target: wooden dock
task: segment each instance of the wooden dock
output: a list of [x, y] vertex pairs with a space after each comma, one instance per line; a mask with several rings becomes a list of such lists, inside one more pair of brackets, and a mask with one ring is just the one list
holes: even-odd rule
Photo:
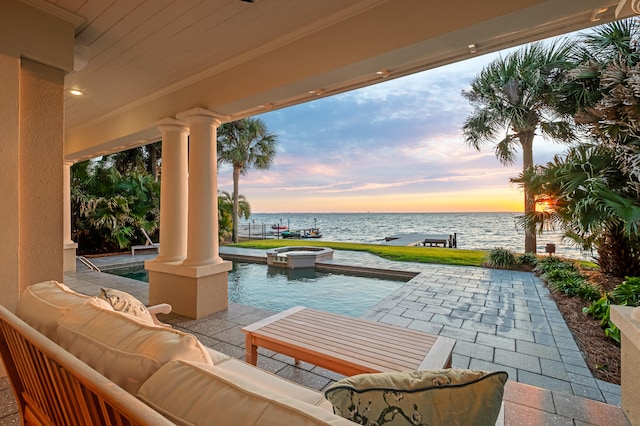
[[447, 235], [445, 234], [433, 234], [411, 233], [406, 234], [398, 234], [386, 237], [385, 238], [385, 242], [381, 243], [382, 245], [401, 246], [417, 246], [440, 247], [438, 246], [453, 248], [457, 248], [457, 233]]

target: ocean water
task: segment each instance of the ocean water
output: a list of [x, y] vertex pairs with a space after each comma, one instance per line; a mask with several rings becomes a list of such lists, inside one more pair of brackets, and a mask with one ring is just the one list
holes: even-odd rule
[[[279, 213], [275, 214], [253, 213], [249, 220], [242, 221], [240, 225], [263, 226], [270, 232], [272, 224], [281, 224], [293, 229], [300, 229], [318, 227], [323, 235], [322, 240], [333, 241], [378, 244], [384, 241], [386, 237], [396, 234], [409, 233], [440, 234], [457, 234], [457, 247], [461, 249], [484, 249], [488, 250], [498, 247], [504, 247], [520, 253], [524, 252], [524, 232], [518, 225], [516, 219], [519, 213]], [[562, 240], [560, 231], [546, 231], [537, 237], [537, 254], [545, 254], [546, 243], [556, 244], [556, 254], [560, 256], [591, 260], [591, 253], [583, 251], [566, 240]]]

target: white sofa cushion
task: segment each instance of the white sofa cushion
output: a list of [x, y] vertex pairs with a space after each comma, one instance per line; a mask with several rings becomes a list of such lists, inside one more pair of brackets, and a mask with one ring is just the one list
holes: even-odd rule
[[321, 408], [281, 394], [267, 387], [263, 386], [257, 381], [216, 366], [183, 361], [173, 361], [166, 364], [143, 384], [137, 397], [174, 422], [181, 425], [237, 425], [274, 426], [289, 425], [304, 426], [327, 425], [353, 425], [353, 423]]
[[27, 287], [22, 293], [17, 305], [16, 311], [16, 315], [50, 339], [57, 342], [57, 336], [56, 332], [58, 319], [75, 306], [86, 303], [87, 301], [92, 300], [106, 309], [111, 309], [107, 303], [96, 298], [81, 294], [74, 291], [69, 288], [64, 284], [53, 280], [39, 283]]
[[[323, 404], [326, 400], [322, 393], [295, 383], [269, 372], [237, 359], [229, 358], [220, 362], [214, 362], [214, 365], [238, 376], [242, 376], [248, 380], [253, 380], [258, 382], [263, 386], [268, 388], [273, 391], [299, 400], [314, 405], [318, 405]], [[329, 411], [332, 411], [330, 407]]]
[[167, 362], [176, 359], [188, 360], [211, 364], [211, 359], [208, 352], [194, 336], [177, 330], [146, 323], [132, 316], [104, 308], [94, 301], [90, 301], [82, 305], [75, 306], [59, 319], [57, 332], [59, 345], [129, 392], [135, 394], [143, 382]]

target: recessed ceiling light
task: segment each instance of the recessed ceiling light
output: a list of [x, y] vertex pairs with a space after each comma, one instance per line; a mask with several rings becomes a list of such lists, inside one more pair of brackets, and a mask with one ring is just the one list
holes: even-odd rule
[[75, 96], [80, 96], [84, 95], [84, 92], [82, 90], [76, 89], [71, 89], [70, 88], [69, 93]]
[[375, 73], [383, 78], [385, 78], [389, 77], [390, 73], [389, 71], [385, 69], [385, 70], [378, 71]]

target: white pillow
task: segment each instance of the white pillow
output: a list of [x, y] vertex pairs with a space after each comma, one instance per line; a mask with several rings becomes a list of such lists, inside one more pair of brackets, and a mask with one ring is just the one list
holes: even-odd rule
[[149, 323], [153, 324], [154, 322], [152, 317], [145, 305], [132, 295], [126, 292], [109, 288], [101, 288], [101, 291], [98, 297], [110, 304], [113, 310], [125, 313], [139, 318]]
[[50, 339], [57, 342], [57, 320], [71, 308], [91, 300], [107, 309], [111, 309], [107, 303], [100, 301], [96, 298], [78, 293], [72, 290], [64, 284], [53, 280], [35, 284], [28, 287], [24, 290], [18, 302], [16, 310], [16, 315]]
[[176, 330], [143, 322], [135, 317], [101, 307], [92, 301], [74, 307], [59, 319], [57, 332], [59, 345], [130, 393], [135, 394], [142, 383], [168, 361], [179, 359], [211, 364], [211, 359], [205, 347], [192, 335]]
[[166, 364], [144, 383], [137, 394], [138, 398], [175, 423], [184, 425], [249, 426], [270, 426], [293, 425], [299, 426], [338, 425], [353, 426], [353, 423], [319, 407], [282, 394], [269, 387], [263, 386], [260, 381], [215, 366], [183, 361], [173, 361]]

